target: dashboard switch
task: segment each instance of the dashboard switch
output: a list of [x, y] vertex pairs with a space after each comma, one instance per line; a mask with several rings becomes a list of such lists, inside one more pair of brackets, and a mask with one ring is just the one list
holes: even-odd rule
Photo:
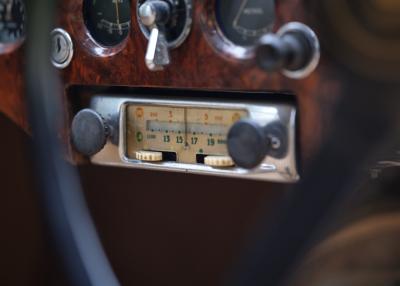
[[169, 4], [164, 1], [148, 0], [139, 7], [139, 14], [140, 20], [142, 24], [149, 28], [150, 34], [145, 59], [146, 64], [149, 69], [153, 71], [163, 70], [164, 66], [168, 65], [170, 61], [168, 46], [163, 30], [164, 25], [168, 22], [171, 12]]
[[137, 12], [139, 27], [148, 40], [147, 50], [145, 56], [145, 63], [149, 70], [154, 71], [160, 71], [170, 64], [170, 50], [181, 45], [189, 34], [192, 22], [191, 12], [192, 10], [192, 0], [137, 0]]
[[90, 109], [84, 109], [77, 113], [73, 120], [71, 130], [72, 143], [77, 151], [84, 155], [89, 156], [95, 155], [103, 149], [109, 136], [109, 132], [110, 128], [101, 115], [94, 111]]

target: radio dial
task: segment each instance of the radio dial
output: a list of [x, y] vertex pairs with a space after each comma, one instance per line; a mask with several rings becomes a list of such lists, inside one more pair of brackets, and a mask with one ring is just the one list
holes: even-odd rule
[[232, 126], [228, 134], [227, 142], [229, 155], [230, 155], [237, 166], [247, 169], [253, 169], [260, 165], [265, 160], [266, 156], [281, 158], [286, 155], [287, 147], [287, 135], [286, 128], [278, 122], [271, 123], [265, 126], [262, 126], [253, 120], [245, 119], [237, 122]]
[[76, 150], [80, 153], [87, 156], [92, 156], [99, 152], [103, 149], [110, 134], [110, 128], [101, 115], [94, 111], [90, 109], [84, 109], [77, 113], [73, 120], [71, 130], [71, 136], [72, 142]]

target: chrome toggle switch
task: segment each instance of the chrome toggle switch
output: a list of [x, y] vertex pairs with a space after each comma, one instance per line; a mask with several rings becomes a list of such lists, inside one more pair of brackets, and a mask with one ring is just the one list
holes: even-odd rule
[[168, 45], [164, 32], [165, 24], [169, 21], [171, 13], [170, 4], [164, 1], [149, 0], [140, 6], [139, 11], [140, 22], [147, 27], [151, 31], [150, 34], [145, 58], [145, 62], [148, 68], [153, 71], [163, 70], [165, 66], [170, 64], [170, 59]]
[[192, 0], [137, 0], [137, 15], [139, 26], [142, 32], [148, 40], [147, 50], [145, 56], [145, 62], [150, 71], [155, 71], [162, 70], [171, 63], [170, 54], [170, 50], [176, 48], [182, 44], [189, 35], [192, 23]]

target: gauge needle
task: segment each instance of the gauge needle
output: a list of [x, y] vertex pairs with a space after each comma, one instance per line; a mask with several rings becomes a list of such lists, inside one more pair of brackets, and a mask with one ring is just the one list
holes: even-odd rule
[[234, 17], [233, 26], [236, 29], [240, 28], [239, 27], [239, 20], [243, 13], [245, 8], [247, 5], [249, 1], [250, 0], [243, 0], [241, 4], [238, 12], [235, 18]]
[[117, 25], [119, 29], [120, 34], [122, 34], [122, 28], [120, 24], [119, 9], [118, 1], [120, 0], [113, 0], [115, 4], [116, 9]]
[[188, 129], [187, 114], [187, 110], [188, 109], [184, 108], [184, 125], [185, 131], [184, 129], [185, 137], [184, 139], [185, 141], [184, 149], [189, 149], [189, 146], [190, 148], [187, 138], [188, 140]]

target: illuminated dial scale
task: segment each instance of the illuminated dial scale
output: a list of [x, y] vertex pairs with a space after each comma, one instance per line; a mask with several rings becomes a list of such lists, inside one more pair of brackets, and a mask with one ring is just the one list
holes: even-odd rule
[[[127, 109], [127, 156], [131, 159], [137, 159], [139, 160], [143, 158], [143, 151], [152, 151], [147, 155], [152, 155], [154, 151], [175, 154], [176, 162], [181, 163], [192, 164], [208, 162], [215, 163], [215, 166], [228, 167], [233, 165], [230, 160], [228, 154], [226, 141], [228, 132], [231, 126], [240, 119], [248, 117], [248, 112], [245, 110], [216, 109], [193, 107], [176, 107], [149, 105], [129, 105]], [[151, 156], [148, 158], [157, 158], [157, 156]]]

